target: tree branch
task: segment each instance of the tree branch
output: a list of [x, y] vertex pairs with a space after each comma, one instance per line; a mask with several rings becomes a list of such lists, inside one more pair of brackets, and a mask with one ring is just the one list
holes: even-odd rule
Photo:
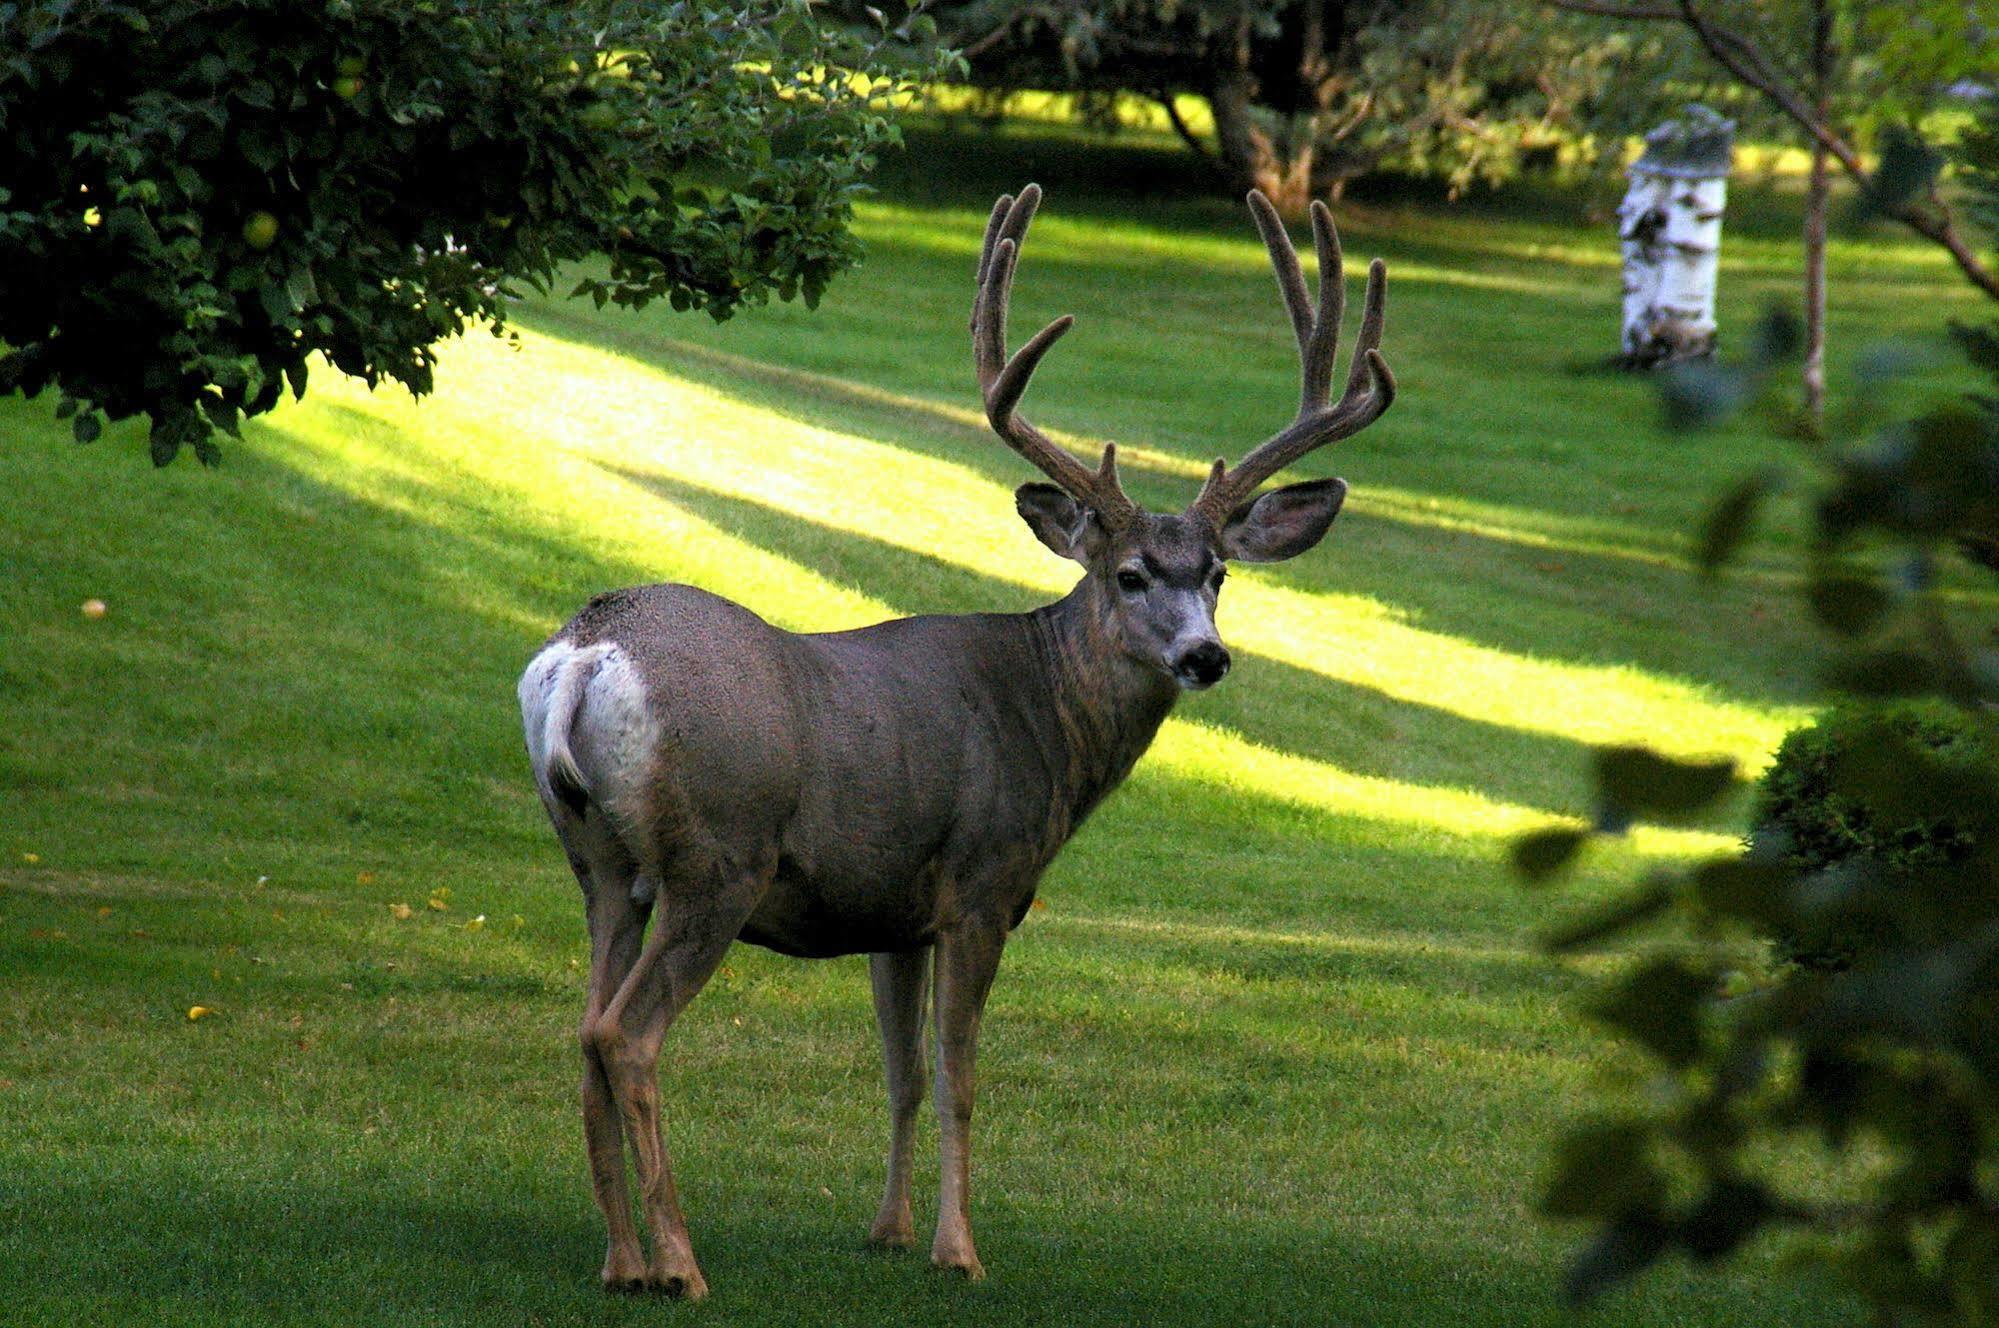
[[1556, 8], [1570, 12], [1619, 19], [1642, 20], [1680, 20], [1683, 16], [1673, 4], [1617, 3], [1613, 0], [1547, 0]]
[[1195, 154], [1211, 165], [1220, 166], [1219, 159], [1215, 151], [1195, 134], [1182, 116], [1176, 104], [1176, 94], [1169, 91], [1155, 93], [1155, 98], [1160, 102], [1173, 128]]

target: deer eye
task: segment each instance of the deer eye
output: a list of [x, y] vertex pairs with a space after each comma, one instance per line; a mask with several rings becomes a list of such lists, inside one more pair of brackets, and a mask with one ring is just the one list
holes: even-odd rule
[[1117, 575], [1117, 583], [1120, 589], [1128, 593], [1141, 593], [1146, 587], [1146, 580], [1140, 573], [1128, 569], [1120, 571]]

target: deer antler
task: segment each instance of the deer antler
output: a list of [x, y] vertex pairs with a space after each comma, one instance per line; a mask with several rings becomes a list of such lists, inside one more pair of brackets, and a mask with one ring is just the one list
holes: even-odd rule
[[1316, 312], [1307, 294], [1299, 259], [1275, 209], [1259, 190], [1247, 195], [1250, 209], [1268, 251], [1299, 347], [1302, 380], [1300, 408], [1293, 423], [1249, 453], [1233, 472], [1218, 458], [1193, 508], [1219, 529], [1262, 482], [1316, 448], [1353, 435], [1379, 418], [1394, 400], [1395, 382], [1378, 349], [1384, 328], [1385, 266], [1378, 258], [1370, 264], [1362, 321], [1346, 385], [1339, 402], [1329, 404], [1344, 298], [1344, 271], [1339, 239], [1327, 207], [1315, 200], [1310, 210], [1319, 268], [1319, 298]]
[[1017, 197], [1004, 195], [998, 199], [989, 218], [977, 274], [978, 291], [973, 308], [971, 326], [975, 364], [988, 420], [995, 431], [1015, 451], [1038, 467], [1074, 498], [1094, 511], [1106, 527], [1115, 529], [1127, 524], [1138, 512], [1123, 491], [1116, 472], [1114, 445], [1106, 444], [1099, 465], [1094, 471], [1019, 415], [1016, 409], [1041, 358], [1073, 324], [1073, 316], [1065, 315], [1047, 325], [1009, 358], [1006, 352], [1006, 323], [1009, 297], [1020, 246], [1042, 197], [1038, 185], [1028, 184]]

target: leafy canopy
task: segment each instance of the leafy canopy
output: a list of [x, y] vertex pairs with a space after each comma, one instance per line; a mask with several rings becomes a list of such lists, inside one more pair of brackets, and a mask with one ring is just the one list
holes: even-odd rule
[[150, 413], [152, 459], [163, 465], [189, 445], [207, 462], [218, 456], [212, 432], [273, 408], [286, 384], [302, 395], [312, 355], [374, 385], [388, 378], [421, 395], [431, 389], [436, 343], [478, 320], [503, 330], [509, 297], [521, 285], [543, 290], [565, 261], [607, 254], [608, 272], [576, 290], [637, 309], [658, 298], [719, 317], [772, 296], [815, 303], [831, 275], [857, 259], [849, 212], [876, 151], [896, 138], [887, 112], [909, 53], [883, 33], [818, 26], [805, 0], [537, 3], [526, 0], [365, 0], [109, 3], [32, 0], [0, 10], [0, 392], [57, 390], [78, 442], [96, 438], [103, 419]]

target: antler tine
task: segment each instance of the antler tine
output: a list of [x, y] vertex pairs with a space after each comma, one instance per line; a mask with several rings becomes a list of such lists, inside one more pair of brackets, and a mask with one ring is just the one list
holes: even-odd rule
[[1250, 210], [1269, 253], [1299, 346], [1301, 376], [1300, 409], [1292, 424], [1252, 451], [1232, 472], [1224, 460], [1217, 460], [1194, 506], [1218, 528], [1261, 483], [1312, 450], [1359, 432], [1385, 412], [1394, 399], [1395, 382], [1379, 349], [1384, 330], [1386, 269], [1380, 259], [1371, 261], [1362, 319], [1348, 378], [1339, 402], [1328, 404], [1344, 306], [1344, 278], [1341, 246], [1328, 209], [1319, 200], [1312, 204], [1311, 217], [1319, 268], [1319, 301], [1315, 312], [1307, 298], [1298, 257], [1273, 207], [1259, 191], [1251, 191]]
[[1047, 351], [1073, 324], [1073, 316], [1064, 315], [1045, 326], [1009, 358], [1006, 351], [1006, 324], [1011, 286], [1021, 244], [1042, 196], [1038, 186], [1030, 184], [1017, 197], [1001, 196], [989, 217], [978, 269], [978, 291], [974, 301], [971, 327], [976, 371], [990, 425], [1003, 440], [1111, 526], [1123, 525], [1137, 510], [1124, 493], [1116, 475], [1114, 448], [1107, 445], [1098, 468], [1094, 471], [1019, 415], [1017, 409], [1034, 371]]
[[[1361, 322], [1345, 393], [1351, 394], [1360, 389], [1372, 370], [1370, 359], [1380, 359], [1378, 352], [1385, 328], [1385, 298], [1386, 266], [1380, 258], [1370, 261]], [[1392, 397], [1393, 381], [1389, 376], [1388, 391]], [[1385, 363], [1381, 372], [1386, 373]]]
[[1302, 271], [1297, 254], [1276, 210], [1260, 190], [1253, 190], [1246, 196], [1254, 222], [1266, 246], [1280, 292], [1292, 322], [1301, 353], [1306, 351], [1313, 333], [1315, 316], [1306, 292]]
[[1310, 348], [1302, 348], [1301, 376], [1312, 396], [1308, 404], [1313, 408], [1322, 407], [1328, 403], [1344, 311], [1345, 295], [1343, 252], [1330, 212], [1322, 200], [1313, 200], [1310, 211], [1319, 271], [1319, 303]]
[[[1010, 194], [1003, 194], [996, 201], [987, 221], [976, 277], [979, 290], [983, 293], [991, 262], [1000, 232], [1010, 213], [1015, 197]], [[975, 297], [973, 313], [973, 328], [977, 326], [978, 302]]]

